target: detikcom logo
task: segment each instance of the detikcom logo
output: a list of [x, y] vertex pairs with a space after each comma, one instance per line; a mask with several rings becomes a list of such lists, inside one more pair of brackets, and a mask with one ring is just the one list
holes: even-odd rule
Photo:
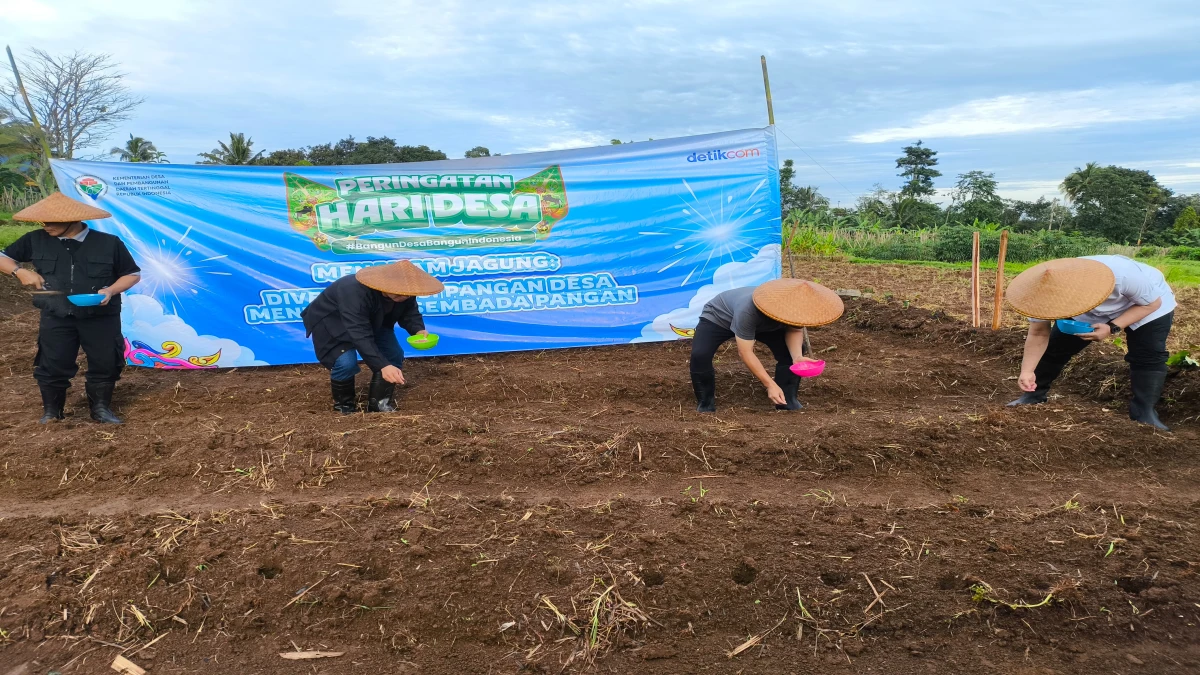
[[725, 150], [712, 150], [705, 152], [696, 152], [687, 156], [687, 162], [693, 162], [716, 161], [731, 159], [739, 159], [753, 157], [759, 157], [761, 154], [759, 148], [747, 148], [749, 149]]

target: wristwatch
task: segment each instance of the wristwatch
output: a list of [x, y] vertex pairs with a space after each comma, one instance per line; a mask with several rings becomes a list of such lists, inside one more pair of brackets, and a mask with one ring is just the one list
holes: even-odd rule
[[1122, 328], [1111, 321], [1105, 323], [1110, 327], [1111, 335], [1115, 335], [1121, 332]]

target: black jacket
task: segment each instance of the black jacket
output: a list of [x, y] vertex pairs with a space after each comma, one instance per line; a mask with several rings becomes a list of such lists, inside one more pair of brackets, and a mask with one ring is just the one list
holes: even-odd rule
[[390, 364], [377, 347], [374, 336], [386, 331], [392, 331], [397, 323], [411, 335], [426, 329], [415, 298], [397, 303], [385, 297], [381, 292], [362, 285], [352, 274], [337, 280], [324, 290], [302, 313], [307, 336], [312, 336], [315, 354], [322, 365], [330, 368], [343, 353], [351, 349], [356, 350], [363, 361], [374, 371], [379, 371]]
[[73, 240], [65, 242], [39, 229], [27, 233], [5, 249], [4, 254], [18, 262], [32, 262], [36, 270], [45, 280], [45, 290], [63, 291], [64, 295], [35, 295], [32, 303], [46, 314], [62, 317], [73, 316], [80, 318], [121, 313], [121, 296], [116, 294], [106, 306], [78, 307], [68, 301], [65, 295], [93, 293], [116, 282], [121, 277], [141, 271], [122, 241], [116, 236], [91, 229], [81, 243]]

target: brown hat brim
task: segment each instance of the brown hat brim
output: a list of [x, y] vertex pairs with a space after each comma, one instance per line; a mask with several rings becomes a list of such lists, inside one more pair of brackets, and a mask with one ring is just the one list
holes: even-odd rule
[[442, 282], [427, 273], [408, 260], [382, 265], [369, 267], [359, 270], [355, 275], [358, 281], [369, 288], [394, 295], [418, 296], [436, 295], [444, 290]]
[[34, 204], [19, 211], [12, 216], [13, 220], [17, 221], [47, 223], [72, 222], [101, 219], [111, 217], [110, 213], [106, 211], [75, 200], [60, 192], [56, 192]]
[[752, 298], [757, 308], [764, 314], [778, 322], [794, 327], [812, 327], [825, 325], [836, 321], [844, 312], [844, 302], [833, 290], [810, 281], [795, 279], [777, 279], [761, 285], [754, 292]]
[[1105, 301], [1111, 294], [1115, 285], [1115, 276], [1108, 266], [1098, 261], [1082, 258], [1066, 258], [1043, 262], [1022, 272], [1009, 283], [1006, 293], [1007, 302], [1019, 313], [1028, 317], [1046, 320], [1068, 318], [1087, 313]]

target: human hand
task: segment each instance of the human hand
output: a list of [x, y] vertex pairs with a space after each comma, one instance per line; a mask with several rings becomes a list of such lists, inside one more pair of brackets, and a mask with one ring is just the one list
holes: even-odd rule
[[777, 405], [786, 405], [786, 398], [781, 388], [777, 384], [773, 383], [767, 387], [767, 394], [770, 401]]
[[1031, 372], [1022, 372], [1018, 379], [1018, 384], [1023, 391], [1030, 392], [1035, 391], [1037, 386], [1035, 373]]
[[100, 305], [103, 306], [108, 304], [114, 295], [108, 287], [103, 287], [96, 292], [105, 296], [103, 301], [101, 301]]
[[1112, 335], [1111, 328], [1105, 323], [1099, 323], [1097, 324], [1093, 324], [1093, 332], [1091, 333], [1078, 335], [1079, 338], [1089, 341], [1100, 341], [1107, 340]]
[[23, 286], [35, 289], [40, 289], [44, 286], [45, 282], [44, 278], [36, 272], [23, 268], [19, 268], [16, 272], [16, 277]]
[[384, 380], [390, 383], [402, 385], [406, 383], [401, 369], [390, 365], [383, 368], [380, 372]]

